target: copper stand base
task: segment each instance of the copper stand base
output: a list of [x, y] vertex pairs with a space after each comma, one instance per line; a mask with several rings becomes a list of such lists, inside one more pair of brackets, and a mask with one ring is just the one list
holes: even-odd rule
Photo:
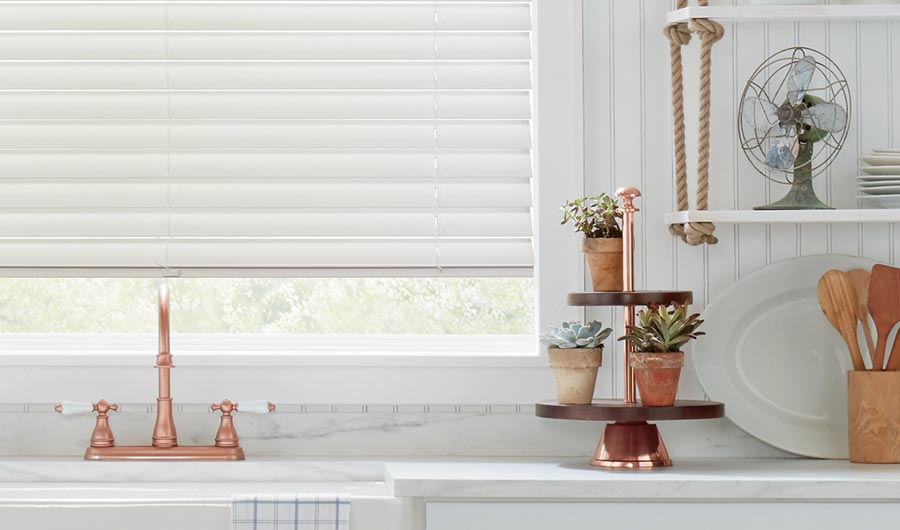
[[672, 463], [656, 425], [650, 424], [645, 421], [635, 422], [617, 422], [607, 424], [594, 456], [590, 462], [592, 466], [608, 468], [635, 469], [648, 469], [671, 466]]
[[241, 447], [193, 446], [179, 446], [164, 448], [149, 446], [115, 446], [102, 448], [90, 447], [85, 452], [84, 460], [106, 460], [113, 461], [136, 460], [172, 460], [195, 461], [227, 461], [244, 460], [244, 453]]

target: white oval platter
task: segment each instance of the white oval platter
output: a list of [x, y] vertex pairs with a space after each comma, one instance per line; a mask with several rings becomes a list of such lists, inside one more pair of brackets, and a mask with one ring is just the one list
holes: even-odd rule
[[840, 459], [848, 456], [846, 371], [851, 367], [846, 345], [819, 309], [816, 290], [819, 277], [829, 269], [851, 270], [857, 268], [870, 269], [877, 262], [859, 257], [836, 255], [814, 255], [773, 263], [740, 279], [716, 297], [703, 313], [705, 335], [693, 345], [693, 358], [701, 384], [711, 399], [725, 403], [727, 416], [739, 427], [760, 440], [783, 450], [810, 457]]

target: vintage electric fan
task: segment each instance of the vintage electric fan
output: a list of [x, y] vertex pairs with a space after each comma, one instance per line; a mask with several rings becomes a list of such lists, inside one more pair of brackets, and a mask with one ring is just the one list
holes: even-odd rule
[[810, 48], [795, 47], [783, 50], [766, 59], [752, 75], [742, 95], [739, 111], [739, 132], [741, 147], [755, 169], [772, 181], [790, 185], [790, 190], [785, 197], [768, 205], [755, 207], [761, 210], [807, 209], [831, 209], [818, 198], [813, 190], [812, 179], [825, 170], [838, 154], [847, 136], [850, 111], [850, 97], [847, 82], [839, 68], [825, 55]]

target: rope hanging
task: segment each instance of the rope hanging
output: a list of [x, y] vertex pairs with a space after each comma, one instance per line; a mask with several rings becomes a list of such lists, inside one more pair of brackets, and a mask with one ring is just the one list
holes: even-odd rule
[[[711, 95], [710, 91], [711, 63], [711, 53], [712, 45], [724, 36], [724, 27], [714, 20], [704, 19], [693, 19], [688, 23], [676, 23], [667, 25], [664, 29], [664, 35], [669, 39], [671, 72], [676, 194], [677, 210], [682, 211], [688, 210], [687, 170], [685, 140], [682, 58], [681, 48], [690, 42], [692, 33], [696, 33], [700, 41], [698, 156], [697, 167], [697, 208], [705, 211], [708, 207], [710, 119]], [[674, 224], [669, 227], [671, 233], [680, 237], [689, 245], [714, 244], [719, 240], [713, 235], [716, 226], [710, 222], [690, 222], [683, 224]], [[687, 6], [687, 0], [676, 0], [676, 8], [681, 9]], [[699, 6], [706, 6], [709, 0], [698, 0]]]

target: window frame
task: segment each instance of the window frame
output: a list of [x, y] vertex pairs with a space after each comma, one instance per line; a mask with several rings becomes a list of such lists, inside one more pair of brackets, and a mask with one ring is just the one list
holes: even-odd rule
[[[499, 354], [428, 354], [395, 352], [387, 354], [274, 352], [256, 351], [252, 340], [242, 342], [228, 337], [232, 353], [212, 350], [207, 352], [173, 351], [175, 364], [187, 370], [175, 370], [172, 377], [200, 377], [203, 382], [186, 381], [192, 387], [178, 391], [181, 400], [202, 402], [208, 393], [230, 380], [242, 390], [234, 395], [254, 397], [254, 388], [271, 394], [256, 397], [299, 403], [519, 403], [531, 401], [553, 388], [546, 370], [546, 354], [537, 342], [538, 331], [556, 322], [584, 318], [584, 309], [565, 306], [565, 293], [584, 287], [584, 267], [576, 235], [559, 226], [558, 207], [564, 200], [584, 193], [583, 154], [582, 1], [533, 0], [533, 72], [532, 107], [535, 274], [535, 319], [533, 347], [521, 352]], [[0, 355], [6, 385], [0, 385], [0, 402], [48, 402], [59, 399], [96, 400], [91, 388], [112, 387], [120, 396], [104, 390], [103, 395], [124, 402], [151, 402], [154, 377], [150, 372], [154, 355], [103, 351], [61, 351], [8, 351]], [[297, 388], [285, 389], [270, 383], [290, 374], [297, 378]], [[383, 381], [372, 391], [360, 393], [358, 389], [373, 387], [373, 373], [379, 373], [395, 383]], [[350, 393], [324, 385], [328, 380], [339, 387], [357, 389]], [[415, 346], [421, 351], [428, 344], [420, 342]], [[65, 336], [60, 336], [60, 345], [66, 345]], [[28, 370], [40, 366], [47, 370]]]

